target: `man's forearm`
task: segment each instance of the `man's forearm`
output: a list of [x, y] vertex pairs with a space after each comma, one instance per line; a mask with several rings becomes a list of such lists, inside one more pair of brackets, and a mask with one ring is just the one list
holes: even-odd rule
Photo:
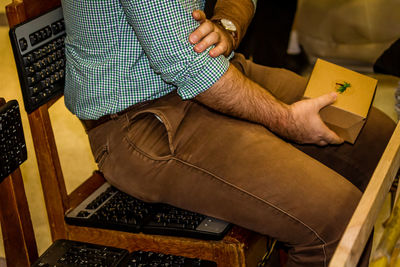
[[287, 139], [300, 143], [311, 143], [321, 145], [342, 143], [344, 141], [340, 138], [323, 123], [319, 115], [320, 109], [332, 103], [336, 100], [337, 94], [333, 93], [327, 94], [316, 98], [299, 101], [289, 106], [276, 99], [265, 89], [256, 83], [247, 78], [231, 64], [228, 70], [212, 87], [196, 96], [197, 100], [210, 107], [223, 113], [227, 114], [261, 124], [265, 126], [273, 132]]
[[261, 124], [281, 135], [285, 135], [286, 127], [290, 115], [288, 106], [274, 98], [269, 92], [254, 82], [247, 78], [231, 64], [229, 69], [221, 79], [206, 91], [198, 95], [196, 99], [202, 103], [214, 109], [227, 114]]

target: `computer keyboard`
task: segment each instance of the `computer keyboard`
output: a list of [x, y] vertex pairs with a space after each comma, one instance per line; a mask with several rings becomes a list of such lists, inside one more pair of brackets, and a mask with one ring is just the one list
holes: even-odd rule
[[84, 201], [74, 209], [66, 214], [65, 219], [67, 223], [75, 225], [111, 229], [136, 233], [140, 232], [150, 234], [189, 237], [211, 240], [217, 240], [222, 239], [232, 225], [223, 221], [196, 213], [177, 208], [169, 205], [157, 203], [147, 203], [133, 197], [113, 187], [106, 182]]
[[42, 105], [55, 96], [60, 94], [64, 91], [65, 61], [65, 51], [64, 47], [65, 31], [62, 9], [59, 7], [38, 17], [11, 28], [9, 33], [18, 73], [26, 111], [30, 113]]
[[60, 267], [153, 267], [193, 267], [197, 266], [202, 267], [215, 267], [218, 265], [215, 262], [193, 258], [165, 254], [146, 251], [135, 251], [129, 254], [128, 250], [113, 247], [61, 239], [55, 241], [31, 267], [51, 267], [55, 266]]
[[12, 100], [0, 106], [0, 182], [9, 175], [24, 162], [27, 158], [27, 153], [23, 130], [21, 120], [19, 106], [18, 102], [16, 100]]
[[56, 240], [31, 267], [48, 267], [52, 266], [63, 267], [96, 266], [111, 267], [118, 266], [122, 261], [129, 254], [127, 250], [123, 249], [92, 244], [68, 240]]

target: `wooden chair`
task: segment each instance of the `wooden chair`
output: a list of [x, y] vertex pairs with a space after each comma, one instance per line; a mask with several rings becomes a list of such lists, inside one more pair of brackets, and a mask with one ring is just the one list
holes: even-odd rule
[[[196, 239], [154, 235], [136, 234], [117, 231], [67, 225], [64, 220], [64, 214], [69, 210], [75, 207], [91, 193], [105, 182], [101, 174], [96, 171], [77, 188], [72, 193], [68, 194], [66, 188], [48, 110], [57, 99], [42, 106], [28, 115], [36, 155], [41, 179], [52, 239], [68, 239], [124, 248], [130, 251], [139, 250], [149, 250], [157, 252], [193, 257], [215, 261], [220, 267], [247, 266], [256, 266], [266, 251], [267, 237], [236, 226], [220, 241], [206, 241]], [[11, 4], [7, 5], [6, 11], [10, 27], [20, 23], [60, 5], [60, 0], [37, 1], [33, 0], [14, 0]]]
[[[25, 192], [21, 173], [19, 168], [18, 168], [2, 181], [0, 179], [0, 195], [1, 199], [0, 204], [0, 222], [2, 230], [7, 266], [10, 267], [28, 267], [38, 259], [38, 253], [33, 230], [32, 224]], [[0, 98], [0, 106], [6, 103], [3, 98]]]

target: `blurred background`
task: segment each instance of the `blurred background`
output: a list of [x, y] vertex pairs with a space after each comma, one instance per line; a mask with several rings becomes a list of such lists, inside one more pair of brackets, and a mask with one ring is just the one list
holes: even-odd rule
[[[302, 0], [298, 1], [292, 0], [276, 1], [258, 0], [258, 7], [253, 21], [244, 40], [238, 50], [257, 63], [270, 66], [288, 68], [308, 78], [317, 57], [322, 58], [378, 79], [378, 86], [373, 105], [382, 110], [395, 121], [399, 120], [395, 108], [396, 102], [395, 93], [399, 86], [400, 78], [386, 70], [386, 74], [374, 72], [374, 65], [377, 60], [400, 36], [400, 0]], [[5, 15], [5, 6], [12, 0], [0, 0], [0, 96], [8, 100], [16, 99], [20, 104], [21, 113], [28, 153], [28, 160], [20, 166], [21, 168], [40, 255], [50, 245], [51, 241], [38, 170], [27, 117], [23, 104], [18, 78], [8, 34], [8, 27]], [[58, 101], [50, 110], [62, 167], [69, 192], [82, 182], [79, 177], [88, 177], [96, 166], [90, 151], [86, 135], [79, 121], [65, 109], [62, 101]], [[376, 227], [375, 238], [379, 238], [381, 225], [390, 213], [389, 199], [380, 214]], [[4, 256], [3, 243], [0, 241], [0, 267]], [[400, 57], [391, 59], [400, 63]], [[211, 6], [213, 2], [209, 0], [207, 4]]]

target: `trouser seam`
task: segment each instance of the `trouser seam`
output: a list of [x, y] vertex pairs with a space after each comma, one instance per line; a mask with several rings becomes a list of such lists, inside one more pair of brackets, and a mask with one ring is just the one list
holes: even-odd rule
[[322, 248], [322, 249], [324, 253], [324, 266], [326, 266], [326, 250], [325, 252], [326, 241], [313, 229], [308, 225], [301, 220], [269, 202], [243, 189], [233, 184], [226, 181], [221, 177], [205, 169], [190, 163], [182, 159], [175, 157], [171, 158], [171, 159], [181, 163], [184, 165], [191, 167], [206, 174], [207, 174], [223, 183], [247, 195], [252, 197], [257, 200], [275, 209], [289, 217], [293, 220], [298, 222], [308, 229], [323, 243]]

